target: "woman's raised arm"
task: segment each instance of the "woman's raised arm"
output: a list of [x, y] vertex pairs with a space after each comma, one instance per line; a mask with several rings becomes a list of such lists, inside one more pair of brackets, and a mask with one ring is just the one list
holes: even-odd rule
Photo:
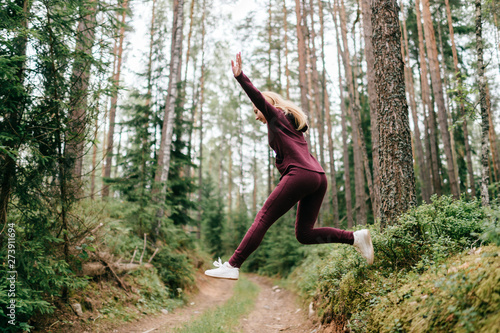
[[252, 84], [250, 80], [242, 71], [242, 65], [241, 52], [236, 53], [236, 63], [232, 59], [231, 61], [233, 73], [236, 79], [240, 84], [252, 102], [263, 114], [267, 121], [270, 121], [275, 115], [278, 110], [267, 101], [259, 90]]

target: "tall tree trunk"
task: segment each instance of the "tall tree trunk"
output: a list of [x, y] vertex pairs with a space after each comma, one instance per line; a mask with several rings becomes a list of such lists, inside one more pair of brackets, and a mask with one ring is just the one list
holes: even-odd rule
[[440, 24], [438, 24], [439, 49], [441, 57], [441, 65], [443, 77], [444, 91], [443, 93], [444, 97], [446, 114], [447, 114], [448, 125], [450, 136], [450, 141], [452, 157], [454, 168], [455, 174], [455, 178], [457, 181], [457, 186], [460, 193], [460, 180], [458, 170], [457, 154], [456, 150], [455, 137], [453, 126], [453, 120], [452, 109], [447, 92], [449, 89], [449, 85], [447, 75], [447, 68], [445, 60], [444, 50], [442, 38], [442, 29]]
[[306, 113], [310, 113], [306, 110], [308, 107], [307, 87], [306, 66], [306, 61], [307, 63], [306, 54], [306, 46], [305, 42], [303, 21], [302, 17], [301, 8], [301, 0], [295, 0], [295, 9], [297, 21], [296, 27], [297, 33], [298, 51], [299, 69], [298, 67], [299, 75], [299, 84], [301, 96], [301, 107]]
[[486, 84], [486, 98], [488, 111], [489, 125], [489, 131], [490, 147], [492, 155], [493, 169], [494, 169], [495, 181], [498, 183], [497, 186], [500, 186], [500, 159], [498, 147], [498, 141], [495, 129], [495, 125], [492, 113], [491, 106], [491, 100], [489, 90], [489, 86], [490, 85]]
[[481, 0], [475, 0], [476, 34], [476, 47], [477, 57], [478, 77], [478, 81], [480, 104], [482, 124], [481, 147], [482, 176], [481, 187], [481, 201], [483, 206], [489, 206], [489, 195], [488, 191], [489, 179], [489, 148], [488, 131], [489, 133], [488, 104], [486, 90], [486, 78], [484, 73], [483, 52], [482, 27]]
[[97, 142], [99, 123], [98, 125], [98, 117], [96, 117], [94, 125], [95, 126], [92, 147], [92, 161], [91, 180], [90, 197], [93, 201], [94, 200], [95, 192], [95, 173], [97, 165], [97, 146], [96, 142]]
[[406, 100], [404, 80], [404, 67], [401, 55], [401, 35], [399, 21], [399, 8], [396, 2], [392, 0], [374, 0], [371, 2], [373, 34], [372, 40], [375, 59], [374, 66], [375, 70], [378, 113], [379, 136], [380, 144], [381, 197], [381, 229], [396, 221], [397, 217], [412, 207], [416, 206], [415, 183], [412, 156], [411, 137], [408, 116], [408, 108]]
[[[356, 222], [360, 225], [367, 225], [367, 209], [365, 187], [365, 183], [363, 174], [364, 168], [362, 160], [363, 159], [360, 144], [361, 138], [358, 138], [360, 131], [352, 131], [353, 147], [355, 185], [356, 205], [355, 211], [357, 211]], [[356, 23], [359, 22], [359, 14], [354, 21], [351, 33], [352, 35], [354, 48], [352, 69], [353, 73], [353, 80], [352, 82], [353, 86], [352, 90], [354, 93], [354, 102], [349, 106], [352, 114], [352, 110], [351, 105], [354, 104], [359, 106], [359, 121], [361, 124], [361, 105], [360, 101], [358, 79], [359, 75], [358, 70], [358, 53], [356, 47]], [[354, 125], [351, 127], [355, 129]], [[354, 124], [352, 120], [351, 124]]]
[[[206, 6], [205, 0], [203, 0], [202, 28], [202, 35], [201, 50], [202, 54], [201, 61], [201, 67], [200, 90], [200, 131], [199, 154], [199, 160], [200, 162], [198, 170], [198, 213], [198, 225], [197, 238], [201, 240], [202, 219], [201, 215], [202, 211], [201, 203], [202, 199], [203, 179], [203, 115], [204, 93], [205, 71], [205, 37], [206, 33], [205, 28]], [[193, 17], [192, 13], [194, 0], [192, 1], [191, 20], [192, 22]]]
[[[402, 49], [407, 57], [403, 56], [403, 61], [405, 61], [405, 70], [407, 91], [409, 92], [410, 98], [410, 106], [412, 114], [414, 126], [415, 148], [416, 157], [419, 168], [419, 175], [421, 179], [422, 187], [422, 198], [426, 203], [430, 203], [430, 182], [428, 178], [429, 175], [425, 163], [423, 148], [419, 126], [418, 125], [419, 121], [417, 113], [417, 108], [415, 98], [415, 94], [413, 80], [413, 72], [410, 64], [408, 40], [406, 22], [404, 16], [402, 21], [403, 25], [404, 46]], [[400, 6], [403, 13], [403, 5]]]
[[290, 100], [290, 74], [288, 58], [288, 28], [287, 13], [286, 0], [283, 0], [283, 15], [284, 31], [284, 35], [285, 65], [286, 87], [286, 98]]
[[[123, 46], [123, 42], [125, 34], [125, 23], [128, 4], [128, 0], [124, 0], [122, 7], [123, 11], [121, 21], [121, 25], [119, 35], [118, 49], [116, 55], [116, 67], [113, 79], [114, 83], [116, 86], [112, 93], [111, 101], [111, 105], [109, 113], [109, 129], [107, 135], [107, 145], [105, 154], [106, 158], [105, 157], [104, 178], [110, 178], [112, 165], [113, 151], [113, 146], [114, 144], [113, 139], [115, 128], [116, 109], [118, 97], [118, 88], [120, 77], [122, 61]], [[102, 197], [109, 197], [109, 185], [104, 185], [102, 191]]]
[[374, 59], [372, 41], [372, 37], [371, 10], [369, 0], [361, 0], [363, 25], [363, 31], [365, 47], [364, 50], [367, 66], [368, 98], [369, 96], [370, 116], [371, 129], [372, 151], [373, 177], [373, 201], [374, 203], [373, 212], [375, 219], [379, 219], [380, 199], [380, 181], [379, 152], [377, 116], [376, 112], [377, 108], [376, 103], [377, 98], [375, 90]]
[[428, 131], [426, 131], [429, 137], [430, 154], [431, 158], [429, 161], [431, 167], [434, 191], [438, 195], [442, 195], [442, 190], [440, 172], [441, 167], [439, 161], [438, 152], [437, 135], [436, 130], [437, 126], [435, 117], [434, 106], [430, 96], [431, 96], [430, 88], [428, 80], [428, 72], [425, 54], [424, 35], [422, 28], [420, 5], [420, 0], [415, 0], [415, 9], [417, 21], [417, 27], [419, 42], [419, 54], [421, 73], [421, 86], [422, 98], [424, 109], [424, 116], [427, 120], [426, 123]]
[[82, 180], [84, 147], [88, 121], [87, 117], [88, 97], [88, 89], [90, 73], [92, 53], [92, 49], [95, 37], [96, 15], [96, 11], [95, 0], [92, 0], [87, 3], [85, 8], [80, 8], [80, 11], [85, 14], [80, 20], [78, 25], [75, 50], [75, 60], [73, 65], [71, 81], [72, 83], [70, 94], [71, 112], [71, 121], [66, 138], [66, 145], [65, 154], [70, 159], [73, 164], [72, 172], [72, 184], [77, 194], [81, 192], [83, 184]]
[[324, 28], [324, 17], [322, 0], [318, 0], [320, 23], [321, 49], [322, 70], [322, 83], [323, 105], [325, 112], [325, 120], [327, 124], [328, 149], [329, 153], [330, 178], [331, 194], [331, 199], [333, 215], [333, 225], [338, 228], [340, 228], [340, 224], [338, 202], [338, 193], [336, 179], [335, 163], [332, 132], [332, 125], [330, 113], [330, 102], [327, 88], [326, 67], [325, 51]]
[[319, 75], [317, 67], [317, 53], [315, 43], [316, 36], [316, 32], [314, 26], [314, 11], [313, 0], [310, 0], [310, 16], [311, 20], [310, 51], [311, 55], [310, 59], [311, 63], [311, 69], [312, 81], [313, 83], [311, 87], [313, 91], [315, 106], [316, 125], [318, 133], [319, 153], [318, 151], [319, 160], [322, 166], [325, 167], [324, 146], [324, 117], [323, 113], [325, 109], [321, 108], [320, 83]]
[[344, 90], [342, 82], [341, 67], [341, 58], [345, 57], [341, 49], [339, 37], [338, 25], [336, 17], [336, 11], [331, 10], [332, 15], [335, 25], [336, 32], [337, 56], [338, 71], [339, 75], [338, 77], [340, 94], [341, 117], [342, 137], [343, 147], [344, 181], [345, 192], [347, 224], [348, 228], [352, 228], [353, 224], [351, 190], [350, 171], [349, 152], [347, 136], [347, 130], [346, 119], [347, 115], [344, 97]]
[[[155, 185], [153, 189], [153, 194], [159, 194], [156, 199], [160, 203], [164, 202], [167, 189], [167, 182], [170, 168], [173, 133], [175, 118], [175, 107], [178, 94], [178, 85], [180, 78], [182, 63], [182, 48], [184, 13], [184, 0], [174, 0], [174, 6], [172, 30], [170, 66], [170, 72], [164, 111], [164, 115], [162, 129], [160, 146], [158, 153], [157, 166], [155, 176]], [[161, 226], [161, 218], [164, 214], [163, 208], [159, 208], [157, 214], [157, 225], [154, 231], [158, 237]]]
[[450, 135], [448, 128], [448, 118], [446, 110], [438, 58], [437, 47], [431, 14], [429, 0], [422, 0], [422, 14], [424, 22], [424, 30], [428, 55], [432, 86], [436, 103], [438, 108], [438, 113], [439, 125], [445, 153], [451, 192], [455, 198], [459, 198], [460, 194], [458, 184], [455, 175], [455, 166], [453, 162], [453, 156]]
[[463, 86], [461, 73], [458, 66], [458, 57], [455, 42], [454, 35], [454, 31], [452, 22], [451, 9], [449, 4], [449, 0], [445, 0], [446, 9], [447, 15], [447, 19], [449, 30], [452, 52], [454, 64], [455, 74], [455, 78], [458, 86], [459, 112], [460, 117], [464, 117], [463, 124], [463, 130], [465, 150], [467, 167], [468, 175], [468, 186], [471, 192], [471, 196], [474, 197], [476, 196], [476, 192], [473, 169], [471, 147], [470, 149], [469, 139], [467, 119], [465, 112], [463, 90]]
[[[373, 201], [373, 188], [371, 172], [368, 164], [368, 160], [363, 132], [361, 127], [359, 99], [355, 98], [354, 80], [352, 72], [352, 68], [350, 62], [350, 56], [347, 38], [346, 17], [344, 2], [345, 1], [341, 0], [338, 9], [340, 14], [341, 24], [341, 31], [344, 51], [343, 54], [343, 61], [346, 75], [346, 79], [348, 86], [350, 105], [350, 111], [351, 118], [354, 154], [355, 170], [360, 171], [361, 167], [356, 167], [356, 163], [357, 159], [362, 160], [355, 155], [362, 154], [362, 158], [364, 163], [364, 167], [372, 204], [372, 210], [374, 206]], [[362, 181], [363, 186], [358, 182], [356, 188], [356, 195], [357, 199], [356, 206], [361, 208], [361, 220], [357, 217], [358, 223], [362, 225], [366, 225], [366, 213], [363, 213], [363, 209], [365, 202], [364, 181]], [[354, 181], [361, 181], [357, 178], [362, 178], [359, 174]], [[358, 154], [356, 150], [358, 146], [360, 150]]]
[[181, 71], [182, 51], [182, 32], [184, 16], [183, 6], [185, 0], [174, 0], [174, 8], [172, 30], [172, 38], [170, 64], [169, 66], [170, 70], [169, 81], [167, 89], [167, 96], [165, 101], [164, 116], [162, 130], [160, 147], [158, 153], [158, 163], [155, 177], [155, 181], [158, 185], [156, 193], [160, 192], [163, 196], [166, 191], [166, 183], [168, 176], [170, 165], [171, 150], [173, 131], [175, 116], [175, 103], [178, 93], [177, 89], [179, 73]]

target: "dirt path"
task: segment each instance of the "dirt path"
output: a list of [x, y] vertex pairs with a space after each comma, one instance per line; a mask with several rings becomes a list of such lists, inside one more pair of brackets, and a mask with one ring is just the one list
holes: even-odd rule
[[308, 333], [317, 331], [314, 324], [308, 317], [307, 311], [301, 307], [296, 297], [292, 292], [280, 288], [274, 285], [272, 279], [254, 275], [248, 275], [249, 280], [259, 285], [261, 290], [256, 301], [255, 307], [253, 311], [241, 320], [237, 331], [244, 333], [272, 333], [276, 332], [297, 333]]
[[[247, 278], [261, 288], [256, 301], [254, 310], [241, 319], [236, 331], [244, 333], [272, 333], [276, 332], [297, 333], [306, 333], [317, 332], [313, 323], [308, 318], [307, 311], [298, 303], [295, 295], [289, 291], [274, 286], [272, 279], [260, 276], [248, 274]], [[190, 322], [207, 310], [223, 304], [233, 295], [233, 288], [237, 281], [215, 279], [199, 276], [197, 281], [199, 292], [186, 306], [177, 309], [170, 313], [153, 316], [149, 316], [138, 321], [114, 328], [108, 329], [107, 332], [116, 333], [160, 333], [171, 332], [173, 328], [180, 327], [185, 323]]]
[[190, 300], [187, 305], [166, 314], [161, 314], [154, 316], [149, 316], [138, 321], [134, 322], [105, 331], [112, 333], [160, 333], [170, 332], [173, 328], [180, 327], [184, 324], [191, 321], [200, 315], [206, 310], [225, 303], [233, 294], [233, 288], [236, 283], [236, 281], [209, 278], [201, 275], [197, 279], [197, 285], [199, 289], [199, 293]]

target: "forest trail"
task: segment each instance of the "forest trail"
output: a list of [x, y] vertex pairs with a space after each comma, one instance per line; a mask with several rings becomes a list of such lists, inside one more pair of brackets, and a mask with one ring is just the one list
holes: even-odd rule
[[[272, 279], [256, 275], [246, 274], [247, 279], [259, 286], [260, 291], [255, 303], [254, 309], [248, 314], [242, 317], [236, 331], [244, 333], [269, 333], [273, 332], [300, 333], [308, 333], [314, 331], [314, 324], [309, 320], [305, 309], [302, 309], [295, 296], [292, 292], [274, 286]], [[216, 279], [200, 276], [197, 280], [199, 291], [185, 306], [167, 314], [146, 317], [136, 322], [127, 324], [108, 330], [108, 332], [119, 333], [166, 333], [195, 319], [205, 311], [223, 304], [233, 295], [233, 291], [236, 281]]]
[[214, 307], [221, 305], [231, 298], [236, 281], [209, 278], [203, 275], [197, 276], [197, 285], [199, 292], [191, 298], [185, 306], [176, 309], [168, 313], [145, 317], [136, 322], [130, 323], [109, 330], [106, 332], [119, 333], [164, 333], [169, 332], [174, 328], [182, 326], [185, 323], [190, 322], [207, 310]]
[[243, 333], [272, 333], [276, 332], [297, 333], [305, 333], [316, 332], [314, 323], [308, 317], [308, 313], [300, 304], [295, 294], [287, 290], [274, 285], [272, 279], [266, 277], [255, 275], [247, 275], [248, 279], [259, 286], [260, 291], [255, 304], [254, 310], [240, 320], [240, 324], [236, 331]]

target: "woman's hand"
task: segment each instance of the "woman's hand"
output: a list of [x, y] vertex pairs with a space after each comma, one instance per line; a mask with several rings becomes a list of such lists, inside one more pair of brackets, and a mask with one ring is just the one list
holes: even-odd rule
[[232, 60], [231, 59], [232, 70], [235, 78], [236, 77], [240, 75], [242, 71], [242, 67], [241, 52], [238, 52], [236, 55], [236, 62], [235, 62]]

